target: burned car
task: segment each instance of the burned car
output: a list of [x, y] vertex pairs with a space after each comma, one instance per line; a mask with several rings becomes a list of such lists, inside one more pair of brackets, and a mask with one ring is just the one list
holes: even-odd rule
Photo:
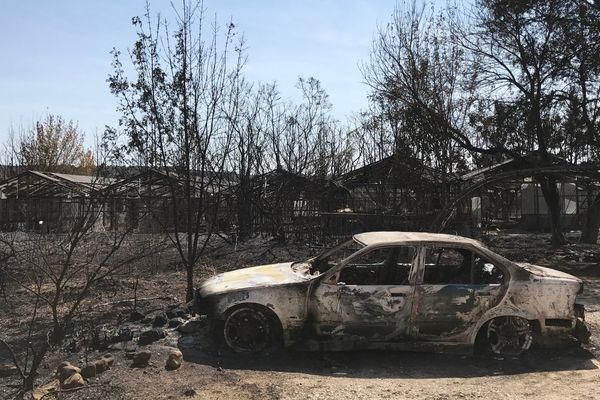
[[275, 264], [241, 269], [220, 274], [208, 279], [196, 290], [194, 304], [199, 313], [206, 314], [229, 348], [238, 352], [258, 352], [280, 339], [284, 345], [308, 349], [337, 350], [364, 348], [419, 350], [470, 349], [477, 348], [503, 355], [518, 355], [530, 348], [533, 341], [544, 343], [554, 338], [575, 338], [584, 342], [590, 336], [584, 320], [584, 307], [576, 302], [576, 297], [584, 288], [579, 278], [556, 270], [524, 263], [514, 263], [493, 252], [476, 240], [447, 234], [395, 232], [369, 232], [355, 235], [353, 239], [306, 261]]

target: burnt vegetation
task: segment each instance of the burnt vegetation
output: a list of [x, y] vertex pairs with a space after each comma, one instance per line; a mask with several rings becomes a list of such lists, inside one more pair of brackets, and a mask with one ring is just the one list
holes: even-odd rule
[[[487, 231], [504, 229], [550, 233], [544, 251], [567, 255], [575, 242], [580, 262], [598, 265], [597, 248], [600, 223], [600, 12], [598, 2], [582, 0], [509, 1], [505, 0], [477, 0], [466, 12], [457, 4], [438, 9], [418, 2], [401, 2], [374, 35], [369, 58], [360, 64], [369, 91], [369, 106], [342, 122], [336, 119], [324, 84], [314, 77], [298, 77], [296, 102], [283, 100], [276, 83], [250, 82], [245, 75], [247, 44], [233, 22], [221, 26], [201, 3], [184, 1], [170, 22], [148, 8], [131, 22], [137, 37], [130, 50], [114, 49], [108, 88], [118, 101], [119, 125], [106, 128], [95, 149], [84, 148], [82, 133], [74, 122], [50, 114], [32, 127], [12, 131], [2, 153], [0, 199], [0, 303], [2, 324], [16, 323], [9, 336], [0, 331], [0, 356], [14, 364], [19, 381], [14, 395], [22, 395], [34, 387], [44, 360], [67, 349], [81, 351], [106, 347], [109, 342], [98, 327], [105, 322], [115, 328], [143, 303], [164, 297], [182, 304], [192, 299], [197, 282], [210, 274], [256, 262], [308, 256], [324, 246], [366, 230], [443, 231], [482, 238]], [[153, 278], [168, 271], [179, 282], [155, 283]], [[288, 250], [284, 244], [295, 243], [300, 250]]]

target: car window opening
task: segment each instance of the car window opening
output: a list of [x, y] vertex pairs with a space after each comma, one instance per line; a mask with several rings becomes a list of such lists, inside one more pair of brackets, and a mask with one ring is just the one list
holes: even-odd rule
[[310, 275], [321, 274], [336, 266], [341, 262], [364, 247], [365, 246], [354, 240], [349, 240], [319, 255], [310, 262]]
[[425, 269], [423, 281], [424, 284], [461, 284], [480, 285], [499, 284], [503, 283], [504, 277], [503, 271], [493, 263], [484, 257], [467, 249], [446, 247], [428, 247], [425, 263]]
[[405, 246], [395, 246], [375, 249], [352, 260], [341, 270], [338, 281], [347, 285], [408, 285], [409, 277], [414, 252], [414, 248]]

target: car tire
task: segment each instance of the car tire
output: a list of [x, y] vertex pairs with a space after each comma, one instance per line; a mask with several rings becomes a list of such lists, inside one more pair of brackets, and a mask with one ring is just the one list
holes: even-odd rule
[[529, 321], [523, 318], [511, 316], [496, 317], [482, 327], [478, 336], [480, 340], [480, 350], [482, 347], [485, 353], [508, 357], [517, 357], [521, 355], [529, 349], [533, 341], [532, 329]]
[[254, 306], [242, 306], [236, 308], [228, 313], [223, 325], [223, 339], [228, 348], [237, 353], [258, 353], [263, 351], [271, 346], [276, 331], [276, 327], [273, 320], [274, 318], [268, 311]]

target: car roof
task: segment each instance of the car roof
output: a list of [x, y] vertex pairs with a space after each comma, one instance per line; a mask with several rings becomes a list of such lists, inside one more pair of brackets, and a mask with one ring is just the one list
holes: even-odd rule
[[367, 232], [354, 235], [352, 239], [366, 246], [388, 244], [405, 244], [421, 242], [434, 243], [436, 242], [444, 244], [470, 244], [478, 247], [482, 247], [480, 242], [473, 239], [463, 237], [455, 235], [423, 232], [409, 232], [387, 231], [381, 231], [377, 232]]

